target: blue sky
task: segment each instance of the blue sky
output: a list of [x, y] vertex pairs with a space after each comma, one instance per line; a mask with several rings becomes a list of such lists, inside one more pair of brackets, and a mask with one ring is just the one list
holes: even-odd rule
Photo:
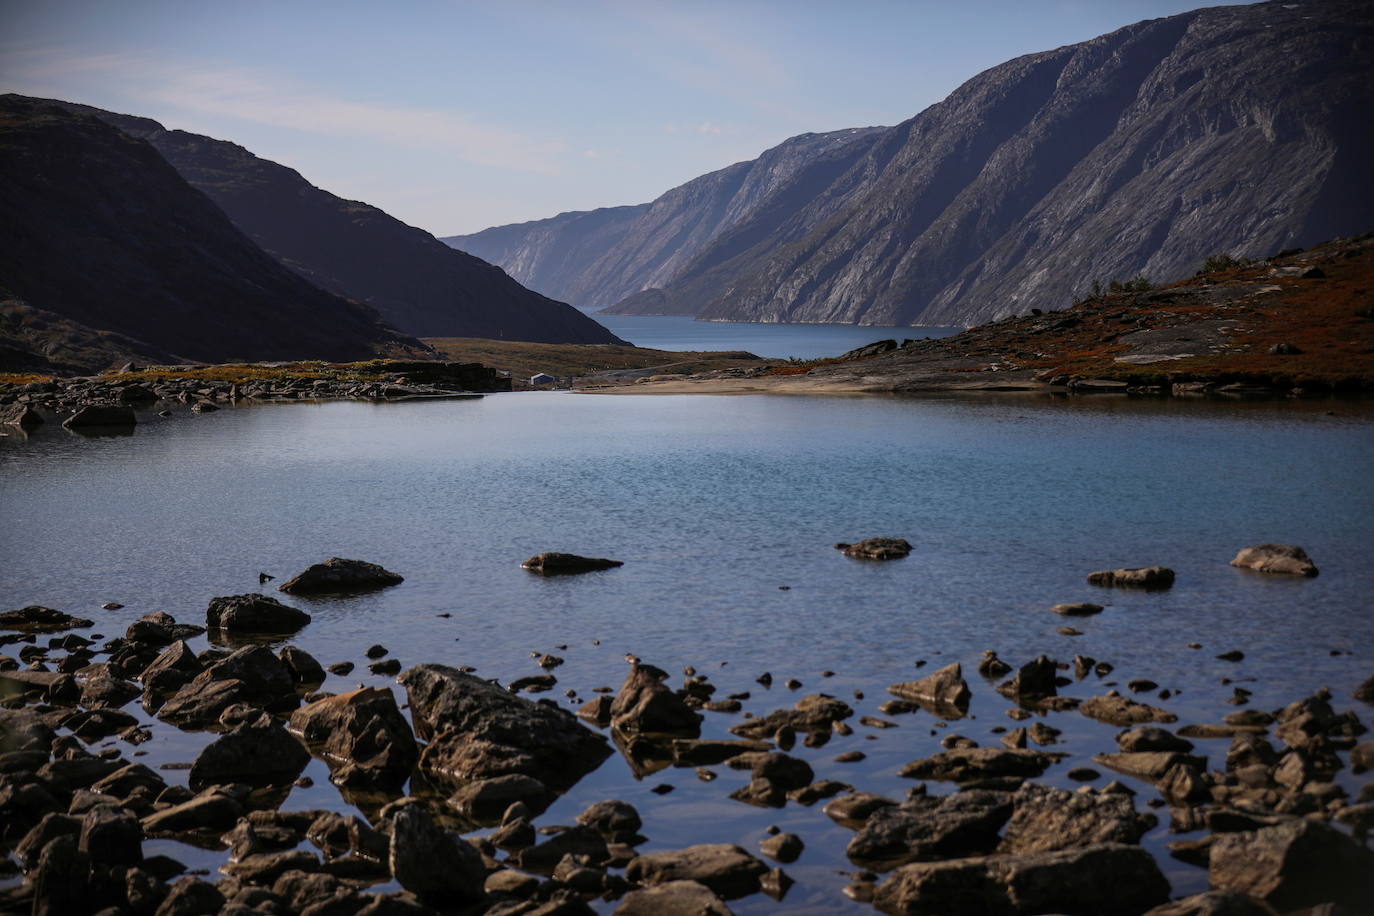
[[157, 119], [166, 125], [226, 139], [300, 171], [308, 180], [341, 196], [366, 201], [441, 236], [578, 209], [643, 202], [692, 177], [747, 158], [797, 133], [900, 122], [935, 102], [976, 73], [1018, 55], [1078, 42], [1128, 24], [1195, 8], [1185, 0], [972, 0], [934, 4], [920, 0], [754, 0], [679, 2], [423, 0], [385, 3], [338, 0], [0, 0], [0, 91], [61, 98]]

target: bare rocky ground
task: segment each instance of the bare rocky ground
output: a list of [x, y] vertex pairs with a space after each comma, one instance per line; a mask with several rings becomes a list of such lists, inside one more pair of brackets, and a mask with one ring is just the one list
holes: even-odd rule
[[[1068, 654], [1004, 661], [989, 649], [973, 673], [954, 663], [913, 681], [889, 685], [878, 715], [857, 715], [851, 698], [796, 690], [795, 701], [761, 714], [740, 713], [748, 690], [722, 696], [710, 677], [688, 667], [679, 679], [633, 655], [622, 686], [570, 689], [557, 678], [564, 659], [548, 652], [534, 658], [544, 673], [504, 685], [438, 663], [403, 666], [380, 645], [366, 650], [372, 672], [395, 677], [396, 687], [321, 692], [326, 667], [295, 645], [274, 651], [261, 641], [299, 631], [311, 618], [285, 601], [257, 594], [214, 598], [202, 626], [158, 612], [142, 616], [115, 638], [93, 632], [94, 621], [36, 605], [0, 613], [0, 884], [0, 912], [144, 914], [580, 914], [598, 909], [624, 914], [729, 913], [731, 901], [765, 893], [787, 911], [788, 867], [807, 849], [806, 831], [773, 830], [756, 852], [727, 841], [645, 852], [641, 811], [618, 799], [592, 804], [566, 825], [539, 823], [552, 802], [617, 752], [638, 777], [677, 770], [710, 784], [724, 767], [749, 774], [729, 799], [755, 809], [802, 809], [853, 832], [839, 869], [851, 873], [844, 895], [890, 914], [1359, 914], [1374, 902], [1374, 781], [1352, 793], [1338, 776], [1374, 768], [1374, 748], [1355, 704], [1374, 704], [1374, 676], [1347, 698], [1321, 688], [1270, 711], [1250, 707], [1248, 691], [1223, 678], [1214, 721], [1183, 723], [1168, 707], [1173, 691], [1145, 678], [1113, 682], [1111, 661]], [[836, 761], [862, 760], [866, 737], [916, 722], [949, 727], [938, 751], [900, 767], [911, 789], [897, 798], [821, 777], [796, 749], [834, 748]], [[332, 557], [282, 585], [287, 596], [306, 586], [340, 595], [397, 584], [402, 577], [374, 564]], [[163, 779], [165, 761], [139, 760], [154, 728], [209, 732], [183, 786]], [[1179, 900], [1141, 836], [1166, 819], [1179, 836], [1169, 854], [1206, 872], [1210, 891]], [[1319, 574], [1311, 558], [1287, 544], [1242, 549], [1232, 565], [1299, 580]], [[324, 761], [342, 802], [327, 809], [281, 810], [312, 755]], [[198, 873], [147, 844], [167, 840], [222, 853], [218, 874]], [[1169, 569], [1093, 572], [1086, 581], [1108, 587], [1169, 588]], [[1114, 738], [1115, 751], [1088, 756], [1059, 741], [1066, 725], [1086, 722]], [[1004, 696], [1007, 720], [975, 729], [966, 719], [973, 693]], [[730, 738], [703, 737], [708, 716], [728, 716]], [[537, 694], [562, 687], [575, 712]], [[1081, 788], [1058, 788], [1042, 781], [1063, 772]], [[208, 631], [213, 645], [198, 653], [187, 644]], [[152, 726], [125, 711], [136, 702]]]

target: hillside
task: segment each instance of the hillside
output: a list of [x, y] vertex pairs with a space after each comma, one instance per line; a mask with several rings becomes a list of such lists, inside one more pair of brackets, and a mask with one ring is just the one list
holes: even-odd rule
[[156, 121], [68, 103], [57, 103], [94, 116], [148, 142], [192, 185], [216, 203], [239, 229], [280, 262], [319, 287], [369, 305], [394, 327], [417, 336], [466, 336], [567, 343], [618, 343], [620, 339], [574, 308], [524, 288], [499, 268], [443, 244], [425, 231], [409, 226], [367, 203], [345, 200], [314, 186], [293, 169], [259, 157], [234, 143], [177, 130], [169, 131]]
[[11, 95], [0, 97], [0, 290], [3, 300], [0, 347], [7, 368], [32, 369], [48, 363], [68, 370], [97, 369], [130, 356], [156, 360], [181, 359], [212, 362], [306, 358], [345, 360], [426, 352], [423, 345], [385, 325], [373, 310], [319, 289], [279, 265], [241, 233], [213, 203], [189, 186], [151, 146], [94, 118], [40, 101]]
[[[473, 235], [445, 237], [444, 242], [500, 264], [522, 282], [585, 308], [607, 308], [640, 291], [662, 287], [681, 274], [710, 245], [720, 252], [748, 246], [771, 232], [778, 220], [826, 187], [855, 162], [882, 128], [864, 128], [800, 135], [771, 148], [753, 160], [737, 163], [672, 189], [649, 204], [561, 214], [551, 219], [489, 229]], [[649, 305], [636, 314], [672, 314]], [[732, 231], [745, 222], [751, 227], [745, 234]]]

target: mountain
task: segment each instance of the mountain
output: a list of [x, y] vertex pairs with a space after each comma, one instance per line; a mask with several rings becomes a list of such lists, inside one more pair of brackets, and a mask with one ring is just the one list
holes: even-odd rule
[[321, 290], [281, 266], [242, 234], [210, 200], [189, 186], [153, 147], [95, 118], [36, 99], [0, 95], [0, 298], [0, 348], [7, 366], [31, 368], [45, 363], [68, 369], [103, 369], [111, 360], [134, 355], [149, 359], [178, 358], [212, 362], [314, 358], [340, 361], [428, 352], [423, 345], [385, 325], [372, 309]]
[[156, 121], [62, 102], [70, 109], [89, 114], [151, 144], [189, 183], [216, 203], [238, 228], [281, 263], [320, 288], [370, 305], [392, 326], [415, 336], [478, 337], [558, 343], [623, 343], [608, 330], [570, 306], [524, 288], [500, 268], [444, 245], [424, 230], [409, 226], [367, 203], [345, 200], [314, 186], [293, 169], [259, 157], [234, 143], [177, 130], [168, 131]]
[[[852, 165], [882, 128], [864, 128], [795, 136], [753, 160], [737, 163], [674, 188], [648, 204], [566, 213], [549, 219], [489, 229], [473, 235], [444, 237], [443, 242], [501, 265], [522, 282], [585, 308], [606, 308], [635, 293], [669, 284], [707, 246], [729, 235], [735, 246], [751, 244], [759, 233], [767, 234], [777, 218], [827, 186]], [[732, 228], [749, 221], [754, 234], [732, 234]]]
[[[1145, 274], [1159, 282], [1186, 275], [1213, 252], [1252, 257], [1364, 230], [1374, 223], [1374, 69], [1374, 5], [1366, 0], [1304, 0], [1206, 9], [1136, 24], [1083, 43], [1021, 57], [975, 76], [944, 100], [899, 125], [863, 137], [854, 157], [827, 182], [798, 186], [810, 176], [806, 169], [779, 183], [742, 218], [676, 263], [669, 278], [625, 275], [619, 287], [640, 286], [611, 312], [691, 314], [703, 319], [910, 325], [968, 325], [1011, 314], [1064, 308], [1093, 284]], [[636, 251], [619, 251], [614, 263], [633, 263]], [[602, 279], [608, 290], [621, 278]]]

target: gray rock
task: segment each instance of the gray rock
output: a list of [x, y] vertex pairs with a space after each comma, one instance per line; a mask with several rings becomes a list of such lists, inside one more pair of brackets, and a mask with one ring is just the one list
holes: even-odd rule
[[834, 799], [824, 806], [823, 813], [841, 825], [854, 829], [858, 829], [879, 811], [887, 808], [896, 807], [899, 803], [883, 796], [864, 792], [854, 792]]
[[659, 734], [683, 734], [694, 737], [700, 734], [701, 715], [689, 708], [680, 697], [662, 684], [662, 672], [656, 668], [634, 662], [611, 706], [611, 724], [622, 732]]
[[399, 791], [410, 777], [420, 755], [413, 732], [388, 688], [361, 688], [351, 692], [324, 698], [297, 709], [290, 717], [289, 725], [312, 750], [331, 764], [331, 780], [341, 786]]
[[735, 740], [725, 739], [685, 739], [679, 738], [672, 741], [671, 747], [675, 764], [685, 766], [712, 765], [722, 763], [746, 753], [768, 752], [772, 745], [765, 741], [744, 739]]
[[77, 410], [74, 414], [63, 421], [63, 426], [70, 429], [97, 427], [125, 427], [134, 425], [138, 422], [134, 410], [127, 406], [101, 405], [87, 405]]
[[1232, 561], [1230, 565], [1263, 573], [1312, 577], [1318, 575], [1318, 569], [1301, 547], [1279, 544], [1263, 544], [1242, 549]]
[[372, 590], [398, 584], [404, 581], [403, 577], [378, 565], [363, 561], [332, 557], [325, 562], [314, 564], [279, 586], [277, 590], [290, 594], [340, 594]]
[[541, 575], [567, 575], [609, 569], [624, 565], [622, 561], [600, 558], [585, 557], [573, 554], [554, 552], [546, 552], [534, 556], [521, 563], [522, 568]]
[[632, 882], [652, 886], [683, 880], [699, 882], [727, 901], [758, 892], [762, 875], [768, 872], [767, 866], [739, 846], [732, 844], [694, 845], [685, 849], [657, 852], [638, 856], [626, 867], [626, 878]]
[[1151, 781], [1163, 779], [1174, 766], [1181, 765], [1189, 766], [1198, 769], [1205, 769], [1206, 757], [1191, 756], [1174, 752], [1139, 752], [1108, 754], [1098, 754], [1093, 757], [1094, 761], [1117, 772]]
[[206, 916], [220, 912], [226, 902], [222, 894], [216, 886], [191, 876], [187, 876], [179, 879], [171, 885], [169, 892], [156, 911], [155, 916]]
[[1105, 843], [1135, 844], [1155, 822], [1153, 817], [1138, 814], [1129, 795], [1113, 792], [1107, 793], [1088, 790], [1070, 791], [1027, 782], [1014, 794], [1012, 814], [997, 851], [1008, 853], [1036, 853], [1079, 848]]
[[392, 827], [389, 865], [392, 877], [406, 889], [413, 892], [424, 902], [432, 906], [446, 908], [479, 901], [484, 893], [485, 872], [479, 853], [469, 844], [444, 832], [419, 804], [405, 804], [391, 818]]
[[1152, 567], [1128, 568], [1101, 571], [1090, 573], [1087, 578], [1089, 584], [1111, 587], [1139, 588], [1149, 590], [1163, 590], [1172, 587], [1175, 579], [1174, 570], [1161, 566]]
[[887, 688], [888, 692], [900, 698], [916, 703], [933, 714], [945, 719], [958, 719], [967, 714], [971, 692], [961, 673], [961, 664], [955, 662], [938, 670], [928, 677], [919, 680], [891, 685]]
[[230, 783], [244, 783], [252, 785], [287, 785], [297, 778], [310, 758], [309, 751], [267, 713], [259, 713], [256, 717], [237, 726], [205, 747], [195, 761], [189, 773], [188, 783], [193, 790], [199, 791], [212, 785]]
[[600, 833], [589, 827], [580, 825], [557, 831], [542, 843], [520, 850], [511, 857], [511, 863], [524, 870], [550, 875], [566, 856], [584, 856], [589, 864], [596, 866], [604, 865], [610, 857], [606, 842]]
[[1009, 793], [977, 790], [939, 797], [931, 796], [916, 797], [899, 806], [877, 808], [866, 820], [847, 846], [846, 853], [856, 864], [885, 870], [909, 862], [990, 854], [997, 846], [999, 832], [1013, 812], [1012, 797]]
[[216, 629], [239, 633], [280, 634], [294, 633], [310, 622], [310, 615], [285, 605], [273, 598], [256, 593], [242, 595], [212, 598], [207, 611], [207, 625], [212, 631]]

